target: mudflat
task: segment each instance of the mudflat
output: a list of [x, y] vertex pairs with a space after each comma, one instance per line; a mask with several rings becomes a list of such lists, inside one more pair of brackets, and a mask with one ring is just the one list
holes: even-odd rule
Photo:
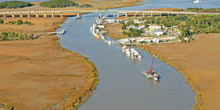
[[196, 41], [189, 43], [175, 44], [153, 45], [141, 46], [144, 50], [149, 51], [149, 52], [158, 56], [163, 60], [169, 64], [173, 66], [179, 70], [187, 81], [190, 83], [191, 87], [193, 87], [197, 94], [195, 98], [197, 104], [198, 105], [193, 108], [197, 109], [198, 108], [206, 110], [219, 110], [220, 108], [219, 102], [220, 98], [220, 93], [219, 95], [220, 88], [219, 83], [220, 85], [220, 81], [218, 77], [220, 73], [220, 67], [219, 69], [220, 63], [220, 34], [202, 34], [204, 35], [199, 35], [200, 37]]

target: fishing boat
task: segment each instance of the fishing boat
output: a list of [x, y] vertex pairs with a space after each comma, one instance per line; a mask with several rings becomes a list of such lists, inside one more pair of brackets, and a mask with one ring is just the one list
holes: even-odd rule
[[195, 0], [194, 3], [196, 4], [200, 2], [199, 0]]
[[158, 67], [157, 69], [155, 68], [154, 70], [153, 61], [154, 63], [154, 58], [153, 58], [151, 67], [150, 68], [148, 71], [144, 71], [143, 74], [145, 76], [150, 79], [155, 79], [153, 80], [159, 81], [160, 77], [159, 73], [158, 72]]

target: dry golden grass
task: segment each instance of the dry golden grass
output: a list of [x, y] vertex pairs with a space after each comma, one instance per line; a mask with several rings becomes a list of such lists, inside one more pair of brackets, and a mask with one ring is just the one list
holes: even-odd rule
[[[70, 52], [64, 49], [60, 46], [57, 37], [50, 35], [52, 36], [44, 36], [34, 40], [14, 41], [1, 41], [0, 44], [0, 87], [0, 109], [9, 109], [15, 106], [15, 109], [25, 110], [37, 110], [50, 107], [56, 105], [60, 108], [73, 108], [77, 107], [84, 102], [94, 89], [97, 83], [97, 75], [96, 70], [94, 65], [85, 58], [74, 52]], [[15, 21], [19, 19], [31, 22], [35, 25], [12, 25], [0, 24], [0, 32], [7, 31], [15, 32], [20, 33], [30, 33], [39, 34], [44, 33], [44, 23], [46, 19], [47, 25], [47, 32], [55, 30], [66, 18], [4, 18], [5, 21]], [[72, 107], [73, 103], [76, 106]]]
[[218, 110], [220, 109], [220, 105], [218, 104], [220, 99], [219, 90], [220, 92], [220, 86], [218, 86], [220, 83], [218, 76], [220, 73], [220, 67], [219, 69], [220, 61], [220, 34], [210, 34], [206, 35], [202, 34], [204, 35], [200, 35], [200, 38], [194, 42], [189, 43], [177, 44], [154, 45], [144, 46], [140, 47], [142, 48], [149, 52], [158, 56], [164, 61], [178, 69], [196, 92], [196, 96], [195, 98], [197, 105], [193, 108], [195, 109], [212, 110]]

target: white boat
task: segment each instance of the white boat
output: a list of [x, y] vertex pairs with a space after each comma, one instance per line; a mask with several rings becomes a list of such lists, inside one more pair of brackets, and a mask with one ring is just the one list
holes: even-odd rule
[[160, 77], [159, 73], [158, 72], [158, 68], [156, 72], [156, 69], [154, 72], [153, 61], [154, 63], [154, 59], [153, 57], [152, 64], [152, 65], [149, 71], [145, 71], [143, 72], [144, 76], [145, 76], [150, 79], [155, 79], [153, 80], [159, 81]]
[[108, 43], [106, 44], [111, 45], [115, 43], [112, 41], [105, 41], [105, 43]]
[[195, 0], [194, 3], [196, 4], [200, 2], [199, 0]]

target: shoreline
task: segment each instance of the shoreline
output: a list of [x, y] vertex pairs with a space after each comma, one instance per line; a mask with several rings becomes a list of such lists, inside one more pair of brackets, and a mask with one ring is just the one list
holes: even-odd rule
[[[84, 94], [81, 96], [73, 102], [72, 103], [71, 105], [73, 106], [73, 104], [75, 108], [72, 108], [76, 110], [79, 107], [88, 100], [88, 98], [92, 96], [92, 91], [93, 93], [96, 89], [97, 84], [98, 86], [99, 80], [99, 75], [97, 70], [96, 67], [93, 62], [89, 61], [89, 58], [84, 57], [76, 52], [72, 51], [66, 49], [61, 46], [59, 40], [61, 38], [57, 37], [56, 38], [54, 41], [55, 46], [59, 49], [72, 53], [75, 53], [83, 57], [82, 61], [87, 65], [88, 65], [90, 72], [90, 73], [94, 75], [94, 78], [90, 87], [88, 91], [87, 89], [86, 92], [80, 94]], [[70, 109], [73, 107], [68, 107], [68, 109]]]
[[[83, 92], [76, 92], [77, 95], [72, 95], [72, 97], [79, 97], [75, 100], [70, 100], [70, 102], [65, 102], [70, 104], [68, 105], [64, 104], [65, 107], [63, 108], [68, 108], [75, 109], [79, 107], [82, 104], [91, 96], [93, 91], [96, 90], [96, 85], [98, 84], [99, 80], [98, 76], [99, 76], [96, 68], [94, 64], [87, 58], [86, 58], [75, 52], [70, 51], [62, 47], [59, 42], [59, 38], [55, 35], [47, 35], [45, 36], [42, 36], [38, 38], [39, 39], [20, 41], [4, 41], [0, 42], [2, 44], [13, 44], [17, 43], [24, 44], [20, 42], [22, 42], [26, 43], [27, 42], [40, 42], [37, 40], [41, 40], [44, 41], [49, 39], [53, 39], [53, 44], [57, 49], [57, 50], [62, 52], [60, 53], [68, 54], [72, 54], [71, 57], [75, 57], [76, 56], [80, 60], [80, 64], [78, 65], [85, 65], [85, 67], [79, 67], [82, 68], [88, 68], [89, 72], [90, 73], [86, 73], [90, 76], [86, 76], [84, 75], [85, 73], [82, 74], [81, 73], [82, 77], [87, 77], [89, 83], [85, 84], [86, 87], [82, 87], [84, 88]], [[7, 101], [3, 98], [0, 103], [0, 108], [22, 108], [19, 104], [12, 102], [9, 100]], [[50, 25], [48, 30], [52, 31], [56, 31], [56, 29], [60, 27], [60, 24], [63, 24], [66, 20], [68, 18], [62, 18], [62, 20], [58, 22], [51, 21], [53, 25]], [[45, 108], [49, 108], [52, 106], [50, 105], [49, 105]], [[40, 32], [36, 30], [35, 34]], [[17, 19], [21, 19], [19, 18], [15, 18], [12, 20]], [[17, 31], [20, 32], [26, 32], [24, 31]], [[21, 60], [21, 62], [26, 62], [22, 60]], [[20, 27], [16, 25], [15, 27]], [[31, 19], [34, 20], [35, 20], [35, 18]], [[5, 26], [1, 27], [4, 28], [4, 27]], [[48, 37], [48, 38], [45, 37], [47, 36]], [[49, 38], [50, 36], [52, 38]], [[4, 71], [4, 69], [1, 70]], [[62, 96], [65, 97], [65, 95]], [[62, 100], [61, 103], [63, 103]], [[60, 55], [59, 52], [58, 54]], [[8, 63], [3, 63], [6, 64]], [[32, 105], [27, 105], [30, 106]], [[30, 18], [29, 20], [31, 20]], [[9, 31], [11, 31], [10, 29]], [[77, 59], [76, 57], [75, 59]], [[83, 71], [85, 71], [84, 69]], [[2, 75], [1, 73], [0, 75]], [[80, 89], [79, 91], [81, 91]], [[49, 26], [49, 23], [48, 24]], [[50, 55], [49, 56], [50, 58]], [[73, 105], [75, 106], [72, 106]]]
[[[194, 92], [195, 96], [194, 95], [194, 100], [195, 102], [192, 108], [194, 110], [201, 110], [209, 108], [209, 109], [214, 105], [218, 98], [219, 97], [214, 95], [218, 89], [218, 87], [213, 87], [213, 85], [218, 83], [217, 81], [213, 82], [213, 78], [209, 79], [206, 79], [205, 74], [203, 71], [211, 71], [212, 69], [209, 68], [213, 68], [213, 75], [215, 76], [216, 74], [217, 69], [215, 60], [208, 57], [204, 57], [209, 51], [211, 55], [210, 57], [217, 57], [218, 52], [214, 53], [215, 50], [210, 48], [217, 48], [212, 46], [217, 45], [215, 42], [216, 39], [216, 43], [219, 35], [220, 34], [200, 34], [198, 35], [194, 35], [198, 37], [195, 41], [188, 43], [169, 44], [149, 45], [139, 45], [135, 46], [146, 52], [152, 56], [153, 55], [161, 61], [169, 65], [177, 70], [181, 75], [190, 87]], [[121, 38], [126, 38], [126, 36], [122, 35], [122, 33], [121, 24], [117, 24], [111, 25], [111, 24], [106, 26], [105, 30], [109, 31], [107, 35], [112, 39], [117, 40]], [[190, 49], [186, 49], [186, 47], [193, 46], [189, 48], [198, 49], [193, 54], [194, 50]], [[211, 63], [212, 64], [208, 69], [204, 66]], [[209, 93], [206, 92], [209, 91], [213, 92], [213, 95]], [[209, 42], [205, 42], [206, 39]], [[192, 67], [188, 66], [186, 65], [191, 65]], [[220, 107], [214, 107], [218, 109]], [[209, 90], [208, 88], [213, 88]], [[202, 44], [204, 45], [206, 46], [202, 46]], [[193, 67], [197, 67], [195, 68], [191, 68]], [[206, 48], [209, 47], [210, 49]], [[210, 75], [212, 75], [211, 72]], [[212, 44], [211, 46], [209, 45]], [[205, 51], [206, 53], [203, 52]]]
[[140, 49], [141, 49], [149, 54], [153, 57], [154, 54], [154, 57], [167, 64], [176, 69], [181, 75], [190, 87], [195, 93], [195, 98], [194, 96], [195, 102], [195, 104], [194, 104], [192, 109], [195, 110], [202, 110], [203, 108], [204, 98], [203, 98], [204, 96], [203, 95], [197, 86], [192, 80], [191, 77], [188, 76], [183, 68], [179, 67], [179, 66], [169, 62], [163, 57], [161, 56], [163, 55], [155, 54], [153, 50], [149, 50], [141, 46], [136, 46]]

